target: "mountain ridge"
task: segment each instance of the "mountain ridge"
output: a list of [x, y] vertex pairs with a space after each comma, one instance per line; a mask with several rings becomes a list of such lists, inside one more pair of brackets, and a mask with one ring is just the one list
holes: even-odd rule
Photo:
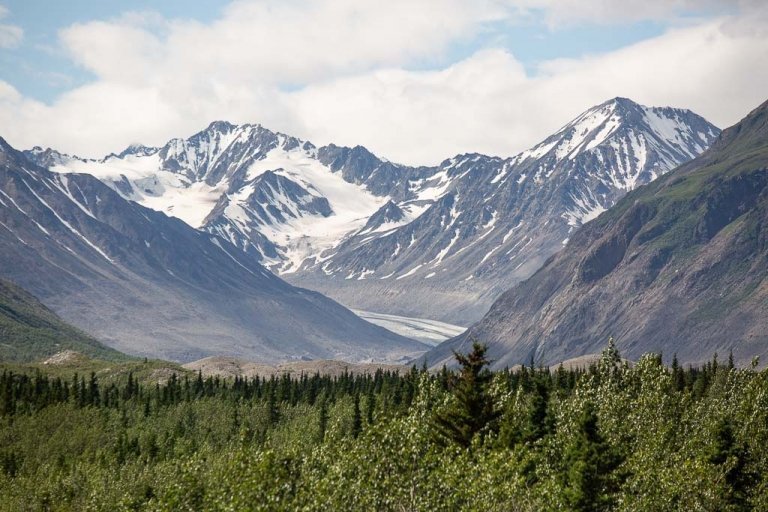
[[668, 359], [675, 352], [681, 362], [700, 364], [717, 352], [722, 355], [732, 350], [737, 361], [745, 365], [755, 356], [764, 357], [768, 352], [768, 283], [763, 276], [768, 275], [768, 161], [768, 101], [738, 123], [724, 130], [708, 151], [657, 180], [626, 195], [618, 204], [574, 234], [566, 249], [552, 257], [534, 276], [505, 292], [490, 309], [487, 315], [464, 334], [446, 342], [426, 355], [432, 365], [450, 361], [450, 350], [462, 350], [473, 338], [489, 343], [497, 367], [533, 361], [539, 364], [597, 351], [612, 335], [625, 356], [633, 359], [645, 352], [663, 353]]

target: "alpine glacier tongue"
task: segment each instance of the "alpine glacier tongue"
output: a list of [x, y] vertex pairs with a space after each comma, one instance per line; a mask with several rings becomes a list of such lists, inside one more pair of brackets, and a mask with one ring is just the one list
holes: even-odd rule
[[566, 245], [572, 230], [603, 212], [630, 190], [652, 180], [705, 150], [720, 130], [689, 110], [641, 106], [625, 98], [616, 98], [588, 110], [533, 148], [508, 159], [475, 154], [459, 155], [433, 167], [409, 167], [385, 161], [361, 147], [348, 148], [331, 145], [322, 147], [254, 125], [236, 126], [219, 120], [188, 139], [174, 139], [160, 149], [137, 146], [99, 161], [86, 161], [36, 149], [27, 154], [59, 172], [87, 172], [96, 175], [125, 197], [177, 217], [193, 226], [227, 239], [293, 283], [317, 290], [361, 310], [466, 324], [479, 318], [503, 290], [532, 274], [546, 259]]

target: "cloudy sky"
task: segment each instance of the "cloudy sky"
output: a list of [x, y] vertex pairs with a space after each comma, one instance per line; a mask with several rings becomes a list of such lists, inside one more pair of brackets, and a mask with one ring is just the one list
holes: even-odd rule
[[90, 1], [0, 0], [0, 135], [16, 147], [47, 146], [84, 156], [99, 157], [136, 142], [159, 146], [172, 137], [189, 136], [216, 119], [257, 123], [319, 143], [363, 144], [381, 156], [408, 164], [433, 164], [458, 153], [477, 152], [506, 156], [530, 147], [588, 107], [620, 95], [644, 104], [690, 108], [721, 127], [731, 125], [768, 97], [768, 2], [761, 0], [481, 0], [238, 0], [226, 3], [197, 0]]

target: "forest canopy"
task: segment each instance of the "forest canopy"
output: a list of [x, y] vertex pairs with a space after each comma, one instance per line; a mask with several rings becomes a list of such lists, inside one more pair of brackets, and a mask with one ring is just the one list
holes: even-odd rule
[[520, 367], [512, 371], [488, 372], [484, 346], [477, 344], [469, 354], [459, 354], [459, 369], [432, 374], [415, 368], [403, 374], [380, 371], [372, 375], [329, 377], [310, 375], [264, 379], [223, 379], [176, 373], [161, 385], [135, 378], [133, 373], [102, 382], [95, 373], [66, 377], [7, 368], [0, 375], [0, 510], [679, 510], [747, 510], [768, 508], [768, 435], [768, 373], [713, 361], [700, 368], [665, 367], [653, 353], [630, 366], [610, 346], [596, 365], [586, 369]]

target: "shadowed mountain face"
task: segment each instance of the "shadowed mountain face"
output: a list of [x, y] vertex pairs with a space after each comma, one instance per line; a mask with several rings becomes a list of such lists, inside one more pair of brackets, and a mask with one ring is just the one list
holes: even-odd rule
[[214, 354], [235, 354], [255, 360], [278, 361], [289, 357], [395, 360], [421, 349], [421, 345], [365, 322], [338, 304], [317, 293], [292, 287], [261, 266], [254, 255], [243, 253], [224, 240], [192, 228], [185, 223], [127, 200], [92, 175], [52, 173], [39, 167], [0, 140], [0, 277], [11, 279], [39, 297], [41, 301], [67, 321], [126, 353], [187, 361]]
[[224, 238], [257, 259], [291, 283], [317, 290], [357, 309], [466, 324], [479, 319], [503, 291], [533, 273], [550, 256], [566, 245], [572, 231], [614, 204], [624, 194], [696, 156], [709, 146], [719, 130], [692, 112], [678, 109], [645, 107], [619, 97], [587, 111], [540, 144], [510, 159], [473, 154], [456, 156], [435, 167], [407, 167], [382, 160], [363, 148], [322, 147], [254, 125], [237, 126], [218, 121], [188, 139], [174, 139], [161, 148], [133, 147], [99, 161], [87, 161], [37, 148], [26, 155], [57, 172], [85, 172], [95, 175], [126, 198], [185, 220], [188, 224]]
[[441, 345], [427, 355], [430, 364], [442, 364], [451, 360], [451, 349], [463, 350], [473, 338], [490, 344], [490, 354], [497, 367], [530, 362], [546, 364], [589, 353], [599, 352], [611, 335], [616, 339], [623, 356], [631, 359], [649, 351], [662, 352], [667, 359], [675, 352], [682, 362], [696, 363], [710, 359], [716, 351], [723, 357], [732, 349], [736, 360], [746, 364], [753, 356], [768, 357], [768, 102], [755, 110], [738, 124], [722, 132], [709, 151], [654, 182], [629, 193], [617, 205], [573, 234], [567, 248], [553, 257], [529, 279], [501, 295], [484, 318], [470, 328], [468, 332]]
[[86, 355], [103, 359], [125, 359], [124, 355], [103, 345], [88, 335], [64, 322], [29, 293], [8, 281], [0, 279], [0, 361], [17, 361], [26, 362], [43, 359], [65, 350], [73, 350]]

